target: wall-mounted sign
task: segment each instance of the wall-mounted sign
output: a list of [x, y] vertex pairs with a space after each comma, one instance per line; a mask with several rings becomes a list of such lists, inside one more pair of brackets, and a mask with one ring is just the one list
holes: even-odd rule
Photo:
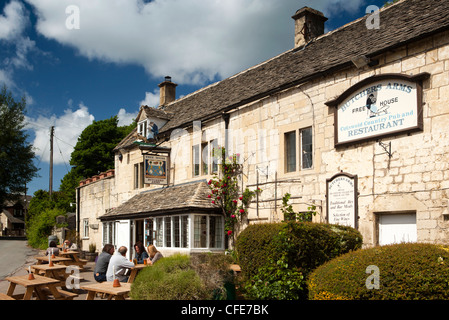
[[145, 184], [159, 184], [163, 185], [168, 184], [168, 174], [167, 170], [168, 166], [168, 156], [148, 155], [144, 155], [144, 169], [145, 171], [144, 176], [144, 180]]
[[399, 74], [382, 74], [365, 79], [351, 87], [336, 99], [325, 103], [329, 106], [335, 107], [335, 146], [378, 138], [382, 136], [391, 135], [423, 129], [422, 102], [422, 80], [428, 78], [429, 73], [422, 73], [415, 76], [411, 76]]
[[335, 175], [329, 179], [326, 180], [326, 185], [327, 217], [328, 223], [349, 226], [355, 228], [358, 226], [357, 219], [358, 215], [357, 176], [342, 172]]

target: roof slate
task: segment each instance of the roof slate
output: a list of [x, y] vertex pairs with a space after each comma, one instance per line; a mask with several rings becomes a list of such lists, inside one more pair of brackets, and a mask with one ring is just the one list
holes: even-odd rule
[[[445, 30], [449, 30], [449, 0], [404, 0], [385, 8], [381, 9], [379, 14], [380, 22], [380, 29], [368, 29], [366, 25], [366, 16], [325, 34], [303, 47], [292, 49], [278, 56], [229, 78], [216, 83], [168, 104], [162, 109], [174, 116], [159, 130], [160, 134], [168, 134], [175, 128], [191, 126], [193, 121], [204, 121], [211, 117], [282, 90], [298, 85], [307, 81], [333, 72], [339, 69], [352, 66], [352, 59], [359, 56], [373, 57], [381, 53]], [[115, 148], [132, 146], [132, 137], [128, 136]]]
[[282, 90], [306, 81], [312, 77], [331, 72], [337, 68], [352, 65], [351, 60], [355, 57], [362, 55], [369, 57], [441, 31], [449, 29], [449, 0], [406, 0], [380, 10], [380, 29], [367, 29], [365, 16], [338, 29], [319, 37], [313, 42], [302, 48], [292, 49], [268, 61], [171, 103], [163, 109], [175, 115], [159, 132], [163, 133], [179, 127], [190, 126], [192, 121], [206, 119], [212, 115], [242, 105], [278, 90]]
[[205, 180], [181, 184], [147, 191], [136, 195], [121, 205], [108, 211], [109, 212], [99, 218], [104, 220], [135, 215], [155, 215], [169, 211], [172, 213], [177, 211], [182, 212], [195, 209], [215, 211], [218, 210], [218, 206], [211, 203], [208, 197], [210, 190]]

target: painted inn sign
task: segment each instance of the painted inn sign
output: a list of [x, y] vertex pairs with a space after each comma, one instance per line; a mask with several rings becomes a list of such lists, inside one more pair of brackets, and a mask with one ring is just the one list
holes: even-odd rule
[[325, 103], [331, 107], [335, 107], [334, 121], [335, 146], [339, 146], [396, 134], [415, 131], [422, 131], [423, 127], [422, 102], [422, 81], [430, 76], [427, 72], [412, 76], [397, 74], [383, 74], [366, 78], [348, 89], [336, 99]]

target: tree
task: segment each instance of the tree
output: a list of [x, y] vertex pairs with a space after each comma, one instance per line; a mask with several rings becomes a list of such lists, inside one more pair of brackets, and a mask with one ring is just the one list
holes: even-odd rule
[[24, 132], [26, 101], [24, 97], [17, 103], [4, 85], [0, 93], [0, 184], [0, 210], [3, 206], [5, 200], [17, 198], [18, 195], [25, 193], [27, 183], [37, 176], [37, 169], [33, 162], [35, 155], [32, 149], [32, 145], [27, 142], [28, 135]]
[[92, 124], [85, 128], [79, 137], [71, 156], [70, 164], [74, 167], [65, 175], [61, 181], [60, 190], [64, 195], [61, 199], [67, 206], [76, 201], [75, 190], [81, 180], [95, 175], [99, 173], [104, 172], [114, 167], [114, 157], [113, 150], [117, 144], [131, 132], [137, 126], [135, 121], [129, 125], [125, 126], [118, 126], [118, 118], [115, 116], [105, 120], [95, 121]]

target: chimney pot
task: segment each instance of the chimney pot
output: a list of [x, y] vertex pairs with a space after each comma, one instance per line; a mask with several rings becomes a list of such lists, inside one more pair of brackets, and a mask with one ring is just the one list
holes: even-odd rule
[[170, 76], [166, 76], [163, 82], [158, 85], [160, 89], [160, 106], [163, 106], [168, 104], [176, 100], [176, 88], [177, 84], [173, 83]]
[[324, 23], [329, 19], [324, 16], [322, 12], [308, 7], [303, 7], [297, 11], [292, 17], [295, 21], [295, 48], [302, 46], [308, 43], [312, 39], [324, 34]]

